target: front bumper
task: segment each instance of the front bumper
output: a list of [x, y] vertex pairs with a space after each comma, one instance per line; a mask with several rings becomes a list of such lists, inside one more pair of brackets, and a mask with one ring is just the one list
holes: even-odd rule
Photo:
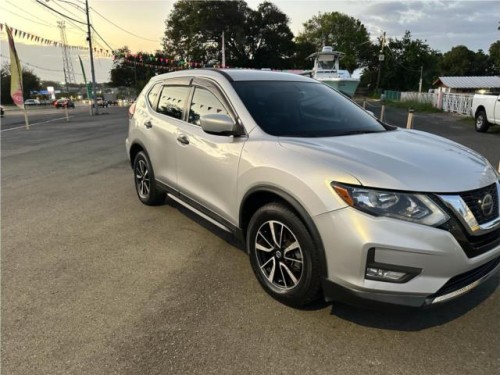
[[[324, 243], [328, 275], [323, 284], [325, 299], [358, 304], [388, 304], [404, 306], [419, 307], [444, 302], [464, 294], [486, 280], [500, 269], [500, 245], [496, 245], [489, 250], [470, 259], [452, 234], [445, 230], [388, 218], [374, 217], [349, 207], [340, 210], [316, 216], [314, 220]], [[370, 252], [375, 254], [375, 262], [420, 270], [419, 274], [406, 282], [400, 283], [367, 279], [365, 274]]]

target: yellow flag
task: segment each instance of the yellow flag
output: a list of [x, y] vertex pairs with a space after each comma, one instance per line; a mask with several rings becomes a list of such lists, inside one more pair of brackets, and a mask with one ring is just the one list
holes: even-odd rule
[[11, 81], [11, 96], [14, 102], [19, 108], [24, 109], [23, 87], [22, 76], [22, 68], [16, 51], [14, 42], [10, 28], [5, 24], [7, 33], [10, 50], [10, 59]]

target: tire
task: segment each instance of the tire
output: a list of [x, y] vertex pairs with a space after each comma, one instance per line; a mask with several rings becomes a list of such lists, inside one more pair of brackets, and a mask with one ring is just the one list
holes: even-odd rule
[[297, 215], [285, 205], [278, 203], [270, 203], [257, 210], [250, 220], [247, 235], [247, 248], [249, 252], [252, 268], [259, 282], [266, 292], [278, 301], [293, 307], [303, 307], [319, 299], [321, 295], [320, 270], [320, 258], [311, 236], [303, 223]]
[[477, 132], [487, 132], [488, 128], [489, 128], [490, 124], [487, 120], [486, 114], [484, 110], [480, 110], [476, 112], [475, 121], [475, 128]]
[[139, 151], [135, 157], [133, 165], [135, 187], [138, 198], [144, 204], [152, 206], [164, 203], [165, 199], [165, 193], [159, 190], [156, 183], [152, 166], [148, 156], [144, 151]]

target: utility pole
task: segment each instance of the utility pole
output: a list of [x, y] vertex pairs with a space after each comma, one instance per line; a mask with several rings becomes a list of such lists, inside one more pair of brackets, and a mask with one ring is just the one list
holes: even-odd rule
[[420, 72], [419, 87], [419, 92], [420, 94], [422, 90], [423, 74], [423, 66], [421, 66]]
[[379, 56], [379, 68], [378, 72], [376, 88], [376, 92], [378, 93], [380, 81], [381, 77], [382, 63], [385, 59], [385, 54], [384, 56], [383, 51], [385, 46], [386, 34], [384, 31], [383, 34], [381, 38], [381, 46]]
[[89, 11], [88, 0], [85, 0], [85, 6], [87, 21], [87, 33], [88, 31], [87, 39], [89, 44], [90, 58], [91, 65], [92, 83], [92, 102], [91, 106], [92, 110], [91, 112], [93, 116], [94, 113], [93, 106], [95, 106], [95, 115], [98, 115], [98, 108], [96, 98], [96, 88], [95, 71], [93, 57], [93, 51], [91, 33], [91, 27], [89, 15]]
[[224, 30], [222, 33], [222, 64], [221, 68], [225, 68], [226, 64], [225, 59], [225, 43]]

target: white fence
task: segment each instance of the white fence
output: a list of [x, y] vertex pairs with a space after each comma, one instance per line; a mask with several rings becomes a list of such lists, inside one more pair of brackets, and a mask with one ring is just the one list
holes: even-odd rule
[[403, 92], [401, 94], [401, 101], [417, 101], [423, 103], [428, 103], [447, 112], [453, 112], [465, 115], [472, 116], [471, 111], [473, 94], [433, 93]]

